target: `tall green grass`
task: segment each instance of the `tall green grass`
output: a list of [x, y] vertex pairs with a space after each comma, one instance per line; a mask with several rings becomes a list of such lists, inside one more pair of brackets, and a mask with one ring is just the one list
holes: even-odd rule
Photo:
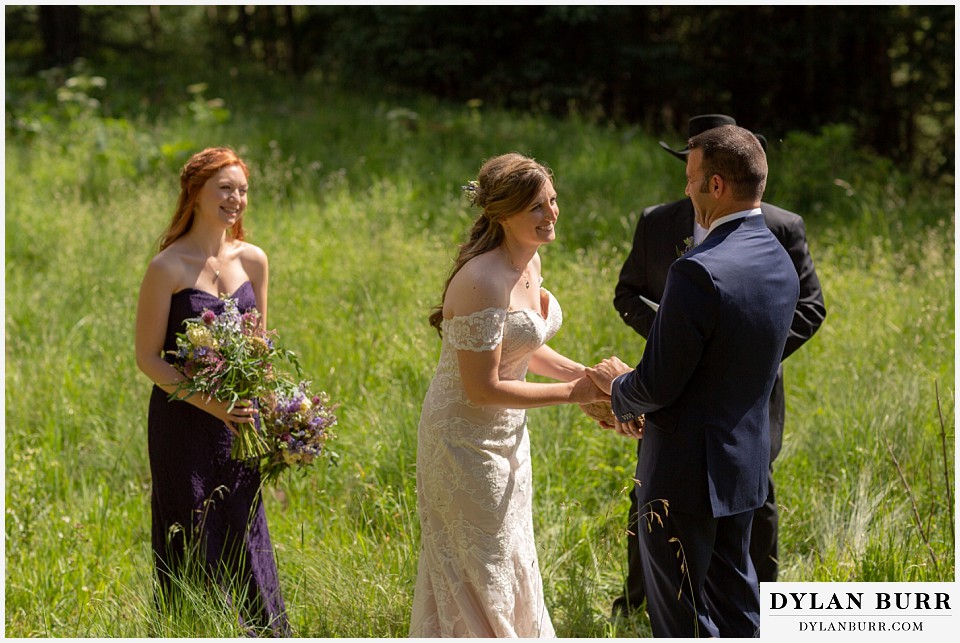
[[[188, 154], [210, 144], [239, 147], [253, 168], [248, 229], [271, 260], [270, 321], [316, 383], [341, 402], [337, 466], [287, 478], [264, 497], [294, 634], [315, 637], [406, 637], [418, 554], [414, 464], [420, 404], [436, 363], [440, 342], [425, 317], [437, 300], [457, 244], [473, 218], [458, 190], [488, 156], [515, 149], [548, 162], [557, 172], [561, 211], [557, 242], [543, 250], [545, 284], [562, 303], [565, 323], [552, 345], [588, 364], [614, 353], [629, 362], [639, 361], [644, 342], [616, 318], [612, 292], [641, 208], [682, 195], [683, 168], [646, 133], [576, 118], [561, 121], [412, 98], [351, 96], [309, 81], [289, 88], [265, 80], [256, 100], [215, 87], [206, 94], [224, 98], [228, 119], [205, 111], [189, 91], [161, 117], [105, 113], [107, 108], [42, 101], [43, 91], [8, 110], [6, 149], [5, 628], [9, 636], [239, 636], [230, 611], [201, 601], [175, 620], [154, 611], [145, 414], [150, 384], [133, 363], [133, 324], [139, 280], [176, 201], [178, 169]], [[851, 149], [843, 129], [812, 137], [789, 137], [771, 153], [771, 201], [806, 214], [810, 245], [823, 286], [829, 316], [819, 333], [786, 363], [787, 423], [784, 448], [775, 466], [781, 517], [782, 581], [941, 581], [955, 578], [953, 520], [945, 479], [954, 481], [954, 212], [951, 192], [912, 184], [883, 163], [856, 152], [824, 165], [823, 150]], [[625, 523], [636, 445], [599, 429], [571, 406], [530, 411], [535, 487], [535, 523], [547, 601], [559, 635], [569, 637], [649, 636], [645, 617], [611, 623], [606, 619], [626, 568]]]

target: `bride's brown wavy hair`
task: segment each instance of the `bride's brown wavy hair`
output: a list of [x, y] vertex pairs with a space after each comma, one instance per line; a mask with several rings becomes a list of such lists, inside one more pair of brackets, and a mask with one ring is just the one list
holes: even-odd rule
[[468, 240], [459, 246], [459, 252], [452, 269], [446, 280], [440, 304], [432, 308], [428, 321], [442, 336], [443, 304], [450, 282], [460, 269], [471, 259], [500, 246], [504, 239], [503, 221], [513, 215], [522, 211], [536, 199], [547, 182], [554, 183], [554, 175], [549, 168], [533, 159], [514, 152], [488, 159], [480, 169], [477, 179], [464, 188], [474, 205], [482, 209], [469, 232]]
[[[245, 176], [249, 179], [249, 170], [244, 162], [233, 149], [226, 147], [215, 147], [205, 149], [195, 154], [183, 167], [180, 176], [181, 189], [176, 208], [170, 223], [158, 242], [161, 251], [189, 231], [193, 223], [197, 201], [201, 189], [206, 182], [222, 168], [235, 165], [241, 168]], [[242, 215], [230, 229], [230, 236], [236, 240], [243, 240], [245, 236]]]

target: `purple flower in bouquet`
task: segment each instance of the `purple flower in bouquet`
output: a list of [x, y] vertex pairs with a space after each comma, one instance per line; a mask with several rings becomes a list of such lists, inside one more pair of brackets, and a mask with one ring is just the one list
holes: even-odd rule
[[263, 400], [261, 411], [261, 427], [270, 445], [270, 453], [260, 461], [260, 470], [265, 482], [275, 481], [286, 469], [310, 466], [320, 455], [336, 456], [326, 448], [326, 441], [335, 437], [331, 429], [338, 423], [334, 411], [339, 405], [331, 404], [329, 398], [325, 393], [311, 394], [309, 390], [309, 382], [304, 381], [277, 391]]

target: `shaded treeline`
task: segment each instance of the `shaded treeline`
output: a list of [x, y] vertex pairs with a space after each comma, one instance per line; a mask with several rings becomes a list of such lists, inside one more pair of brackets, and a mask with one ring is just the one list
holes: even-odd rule
[[742, 124], [778, 139], [791, 130], [813, 131], [832, 123], [851, 123], [860, 143], [902, 165], [931, 176], [954, 175], [954, 6], [406, 6], [41, 6], [7, 7], [7, 68], [38, 70], [84, 56], [96, 62], [143, 54], [192, 58], [194, 64], [222, 62], [225, 57], [260, 65], [266, 72], [296, 76], [315, 75], [347, 87], [388, 92], [417, 91], [456, 101], [479, 100], [491, 105], [563, 115], [574, 112], [592, 119], [638, 124], [655, 131], [685, 131], [686, 120], [695, 113], [721, 111], [734, 114]]

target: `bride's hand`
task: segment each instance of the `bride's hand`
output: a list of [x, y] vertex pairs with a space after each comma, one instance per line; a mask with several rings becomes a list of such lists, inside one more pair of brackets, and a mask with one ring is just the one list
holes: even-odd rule
[[633, 370], [631, 367], [623, 362], [615, 356], [612, 356], [604, 360], [592, 368], [586, 368], [585, 372], [599, 388], [609, 395], [612, 389], [612, 383], [618, 376]]
[[585, 376], [575, 380], [574, 388], [571, 394], [570, 401], [578, 404], [586, 404], [601, 401], [609, 401], [610, 396], [599, 389], [589, 377]]

